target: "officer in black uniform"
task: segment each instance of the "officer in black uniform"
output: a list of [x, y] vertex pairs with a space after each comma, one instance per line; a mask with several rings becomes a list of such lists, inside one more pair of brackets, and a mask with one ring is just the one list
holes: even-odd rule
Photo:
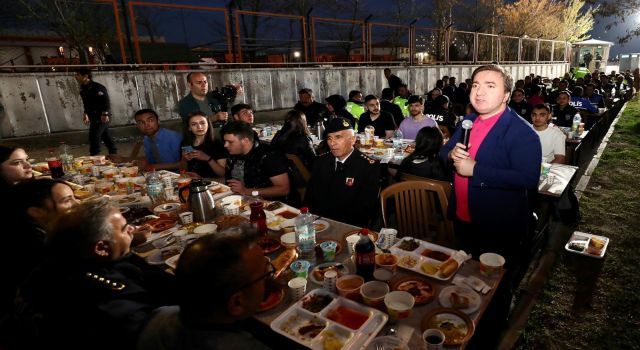
[[75, 78], [80, 85], [81, 90], [80, 92], [84, 107], [83, 123], [89, 126], [89, 133], [90, 155], [96, 155], [100, 153], [100, 142], [103, 141], [108, 150], [109, 154], [117, 154], [117, 149], [109, 133], [108, 126], [110, 119], [110, 100], [106, 89], [102, 84], [92, 81], [92, 71], [86, 68], [81, 68], [76, 73]]
[[379, 183], [381, 171], [378, 163], [354, 148], [355, 140], [355, 134], [351, 123], [344, 118], [335, 118], [330, 120], [326, 129], [326, 142], [331, 151], [319, 156], [315, 163], [307, 188], [305, 202], [313, 213], [361, 227], [367, 226], [375, 216], [378, 195], [380, 187]]

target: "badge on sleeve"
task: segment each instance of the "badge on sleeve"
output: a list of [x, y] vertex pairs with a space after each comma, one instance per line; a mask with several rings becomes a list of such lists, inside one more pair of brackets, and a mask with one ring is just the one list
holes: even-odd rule
[[346, 186], [351, 187], [353, 186], [354, 182], [354, 178], [348, 177], [347, 177], [345, 182]]

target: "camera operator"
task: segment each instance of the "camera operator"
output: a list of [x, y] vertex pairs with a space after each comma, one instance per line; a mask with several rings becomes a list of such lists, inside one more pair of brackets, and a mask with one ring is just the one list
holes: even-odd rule
[[183, 121], [184, 130], [188, 130], [187, 124], [190, 112], [201, 111], [205, 113], [211, 122], [214, 128], [218, 128], [225, 124], [228, 118], [228, 107], [235, 99], [236, 95], [242, 93], [242, 87], [239, 85], [228, 85], [212, 91], [208, 91], [208, 82], [206, 76], [200, 72], [192, 72], [187, 75], [187, 80], [189, 84], [190, 93], [180, 100], [177, 107], [180, 115]]

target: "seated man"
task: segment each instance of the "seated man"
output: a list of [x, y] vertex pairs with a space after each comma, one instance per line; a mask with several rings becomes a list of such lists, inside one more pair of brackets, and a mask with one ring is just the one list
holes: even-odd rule
[[515, 89], [511, 95], [511, 99], [508, 105], [510, 108], [527, 121], [531, 122], [531, 114], [532, 106], [525, 99], [525, 93], [523, 89]]
[[566, 136], [560, 129], [554, 126], [549, 126], [552, 116], [550, 107], [545, 104], [540, 104], [533, 107], [532, 114], [532, 123], [540, 139], [542, 150], [543, 162], [564, 164], [566, 160], [565, 155], [565, 144]]
[[424, 102], [422, 97], [414, 95], [409, 98], [408, 103], [410, 113], [410, 117], [404, 119], [398, 128], [403, 134], [403, 138], [416, 140], [415, 139], [419, 130], [425, 127], [438, 127], [437, 122], [423, 113], [424, 109]]
[[373, 95], [367, 95], [365, 99], [365, 107], [367, 108], [367, 112], [363, 113], [358, 119], [358, 132], [363, 133], [366, 127], [370, 125], [375, 128], [375, 136], [382, 138], [393, 138], [394, 131], [396, 127], [393, 117], [390, 113], [382, 111], [381, 112], [380, 103], [377, 97]]
[[345, 109], [351, 114], [356, 121], [356, 126], [360, 117], [365, 112], [365, 108], [363, 102], [363, 95], [361, 91], [355, 90], [349, 91], [348, 100]]
[[439, 95], [433, 102], [432, 108], [425, 114], [425, 116], [432, 119], [440, 126], [445, 126], [451, 135], [454, 132], [457, 124], [457, 117], [449, 109], [449, 105], [450, 99], [445, 95]]
[[[226, 165], [225, 178], [232, 191], [240, 194], [250, 196], [253, 191], [258, 191], [260, 197], [279, 200], [287, 200], [290, 194], [290, 183], [288, 173], [288, 160], [283, 154], [273, 151], [269, 145], [261, 142], [255, 138], [254, 132], [248, 123], [241, 121], [233, 121], [224, 126], [221, 131], [224, 141], [224, 146], [230, 154]], [[294, 196], [296, 191], [291, 191]]]
[[160, 306], [169, 305], [175, 302], [173, 276], [153, 266], [148, 265], [142, 258], [129, 252], [134, 226], [127, 224], [118, 207], [112, 204], [108, 198], [103, 197], [93, 201], [86, 202], [72, 209], [57, 220], [50, 233], [47, 260], [31, 274], [18, 293], [17, 330], [14, 334], [21, 341], [23, 348], [108, 349], [134, 349], [138, 335], [145, 325], [152, 311]]
[[325, 105], [321, 103], [314, 100], [314, 95], [312, 90], [308, 88], [304, 88], [298, 91], [299, 100], [294, 107], [294, 109], [304, 113], [307, 119], [307, 123], [310, 127], [314, 127], [318, 121], [321, 121], [323, 115], [326, 111]]
[[171, 170], [180, 168], [182, 135], [180, 133], [164, 128], [160, 128], [158, 115], [153, 109], [143, 109], [136, 112], [134, 117], [138, 130], [144, 135], [144, 146], [145, 158], [137, 161], [139, 167], [143, 170], [149, 170], [150, 168]]
[[384, 88], [381, 93], [380, 103], [380, 107], [382, 111], [388, 112], [392, 114], [395, 122], [396, 126], [399, 126], [402, 121], [404, 120], [404, 116], [402, 111], [399, 106], [393, 103], [392, 100], [394, 99], [393, 90], [390, 88]]
[[305, 201], [313, 213], [361, 227], [368, 226], [376, 211], [378, 194], [380, 186], [379, 182], [381, 174], [379, 164], [354, 148], [355, 140], [355, 133], [350, 123], [345, 118], [334, 118], [329, 123], [326, 129], [326, 142], [331, 151], [318, 157], [314, 165], [307, 188]]
[[140, 337], [138, 344], [138, 350], [165, 349], [185, 350], [190, 349], [266, 349], [267, 347], [242, 328], [242, 321], [248, 318], [255, 313], [265, 294], [266, 286], [274, 272], [273, 267], [265, 257], [257, 242], [258, 238], [254, 230], [238, 228], [203, 237], [188, 246], [182, 254], [175, 273], [178, 284], [179, 306], [171, 306], [158, 309]]
[[589, 101], [594, 107], [599, 108], [605, 108], [605, 102], [603, 96], [597, 93], [596, 92], [596, 86], [594, 83], [590, 83], [585, 86], [584, 97], [589, 100]]
[[39, 265], [44, 258], [46, 236], [52, 222], [61, 214], [78, 204], [71, 188], [68, 184], [60, 180], [44, 179], [39, 179], [31, 181], [19, 183], [12, 187], [7, 195], [11, 198], [10, 205], [3, 205], [3, 221], [10, 227], [5, 227], [10, 234], [6, 234], [0, 254], [0, 268], [3, 279], [1, 294], [0, 314], [4, 315], [12, 304], [18, 287], [33, 269]]
[[592, 106], [590, 100], [583, 97], [584, 90], [582, 86], [575, 86], [573, 89], [573, 93], [571, 97], [571, 100], [569, 104], [577, 109], [581, 110], [585, 110], [591, 113], [597, 113], [597, 107]]
[[254, 121], [254, 116], [252, 106], [248, 104], [241, 103], [234, 105], [231, 109], [231, 113], [234, 121], [242, 121], [251, 125], [253, 125]]
[[553, 118], [555, 125], [563, 127], [572, 127], [574, 116], [579, 115], [579, 111], [574, 107], [568, 104], [571, 98], [571, 94], [567, 91], [563, 91], [559, 93], [557, 100], [557, 104], [553, 106], [552, 111]]

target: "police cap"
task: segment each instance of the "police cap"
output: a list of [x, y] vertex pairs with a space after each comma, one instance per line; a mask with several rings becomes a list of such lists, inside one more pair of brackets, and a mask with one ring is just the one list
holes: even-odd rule
[[326, 134], [332, 133], [344, 130], [352, 129], [353, 128], [350, 122], [345, 118], [341, 117], [337, 117], [330, 120], [326, 129], [325, 130]]

